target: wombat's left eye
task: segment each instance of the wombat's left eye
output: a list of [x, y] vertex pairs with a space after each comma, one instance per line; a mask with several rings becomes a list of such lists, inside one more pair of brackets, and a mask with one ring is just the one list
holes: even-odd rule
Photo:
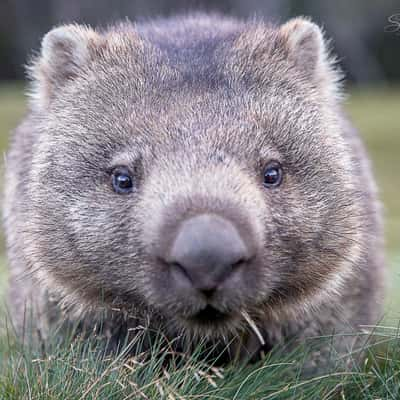
[[123, 167], [120, 167], [115, 169], [112, 174], [112, 182], [113, 188], [116, 193], [123, 194], [131, 193], [133, 188], [133, 180], [130, 173], [128, 169]]
[[268, 188], [271, 187], [275, 187], [280, 185], [282, 181], [283, 173], [282, 168], [279, 162], [275, 161], [270, 161], [266, 166], [264, 170], [264, 186]]

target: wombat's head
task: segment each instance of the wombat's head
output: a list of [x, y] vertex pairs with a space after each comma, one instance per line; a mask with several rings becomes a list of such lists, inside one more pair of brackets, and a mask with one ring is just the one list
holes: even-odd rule
[[33, 78], [32, 107], [40, 138], [35, 146], [30, 185], [32, 214], [31, 228], [33, 268], [72, 298], [89, 305], [100, 301], [129, 309], [139, 309], [165, 317], [171, 326], [191, 332], [217, 334], [239, 328], [244, 311], [256, 319], [309, 308], [335, 293], [360, 252], [354, 227], [359, 222], [352, 159], [344, 140], [338, 108], [337, 75], [327, 57], [324, 40], [319, 28], [307, 20], [295, 19], [278, 28], [258, 24], [196, 17], [150, 27], [118, 26], [104, 32], [78, 26], [59, 26], [44, 37], [41, 54], [31, 68]]

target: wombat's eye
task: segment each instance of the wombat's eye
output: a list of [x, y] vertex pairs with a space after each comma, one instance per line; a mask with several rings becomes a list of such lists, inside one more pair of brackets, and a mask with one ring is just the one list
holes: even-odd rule
[[116, 193], [123, 194], [131, 193], [133, 188], [133, 180], [130, 173], [128, 169], [123, 167], [119, 167], [115, 169], [114, 170], [112, 174], [112, 182], [113, 188]]
[[268, 188], [270, 187], [274, 187], [279, 186], [282, 181], [283, 173], [281, 165], [276, 161], [270, 161], [266, 166], [264, 170], [264, 186]]

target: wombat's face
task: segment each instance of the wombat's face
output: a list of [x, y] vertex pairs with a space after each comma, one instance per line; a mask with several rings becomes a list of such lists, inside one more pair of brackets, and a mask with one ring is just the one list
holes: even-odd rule
[[[44, 38], [42, 53], [33, 70], [36, 81], [34, 106], [40, 138], [34, 153], [31, 187], [34, 242], [38, 265], [65, 293], [87, 301], [156, 313], [177, 329], [215, 334], [239, 328], [244, 311], [254, 318], [317, 305], [320, 297], [334, 293], [358, 256], [357, 234], [352, 231], [358, 217], [357, 205], [348, 202], [355, 197], [352, 181], [352, 163], [338, 124], [333, 86], [334, 73], [328, 64], [319, 30], [308, 21], [294, 20], [279, 29], [234, 25], [215, 35], [199, 34], [199, 47], [181, 41], [166, 43], [157, 37], [152, 44], [127, 27], [102, 34], [74, 26], [58, 28]], [[183, 52], [184, 46], [192, 46], [190, 52]]]

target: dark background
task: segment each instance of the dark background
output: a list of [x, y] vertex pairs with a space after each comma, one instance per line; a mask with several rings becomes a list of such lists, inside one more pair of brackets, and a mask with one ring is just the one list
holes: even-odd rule
[[349, 81], [357, 83], [380, 83], [400, 81], [400, 0], [349, 0], [329, 1], [307, 0], [298, 1], [290, 0], [224, 0], [220, 1], [204, 0], [173, 0], [167, 1], [153, 0], [0, 0], [0, 80], [24, 79], [24, 64], [32, 53], [33, 49], [38, 50], [40, 46], [40, 38], [55, 25], [67, 22], [80, 22], [102, 27], [115, 20], [128, 18], [132, 20], [138, 20], [157, 15], [168, 15], [196, 10], [215, 11], [243, 17], [259, 16], [279, 22], [298, 15], [309, 15], [316, 22], [324, 26], [328, 36], [333, 38], [332, 45], [338, 54]]

